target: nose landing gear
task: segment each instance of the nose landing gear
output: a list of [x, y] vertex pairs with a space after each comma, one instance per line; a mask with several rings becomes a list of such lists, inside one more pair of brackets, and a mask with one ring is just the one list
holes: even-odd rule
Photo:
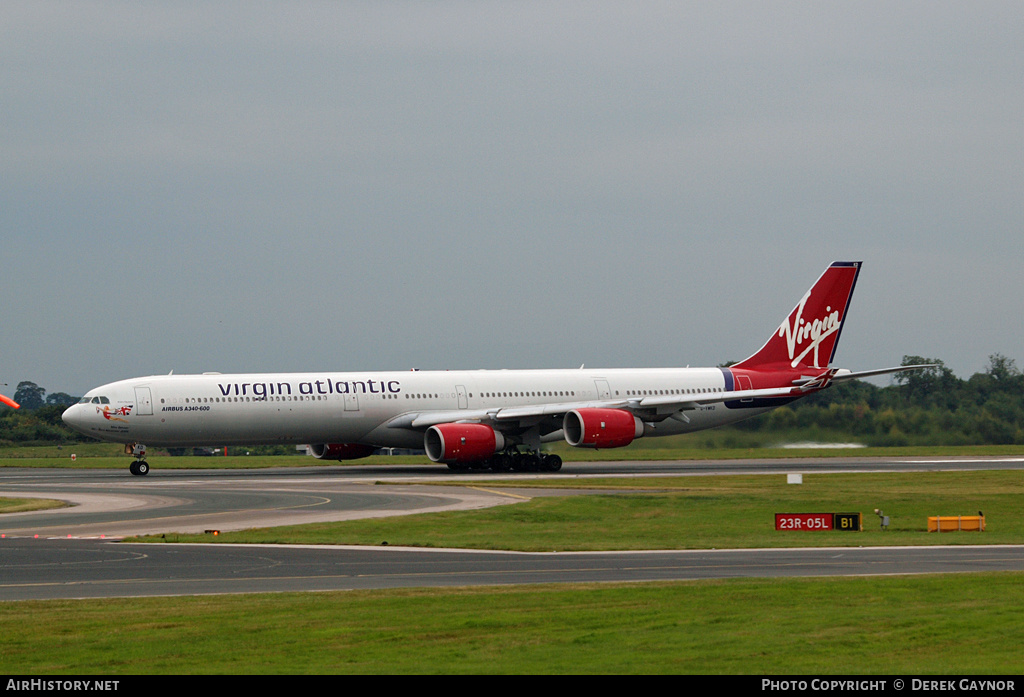
[[129, 466], [130, 474], [138, 476], [145, 476], [149, 471], [149, 466], [145, 459], [146, 447], [144, 444], [134, 443], [125, 446], [125, 452], [133, 455], [137, 459]]

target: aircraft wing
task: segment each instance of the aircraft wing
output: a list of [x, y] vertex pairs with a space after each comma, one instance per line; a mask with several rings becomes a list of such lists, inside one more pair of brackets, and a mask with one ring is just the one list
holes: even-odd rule
[[799, 387], [728, 391], [684, 398], [679, 395], [650, 396], [624, 399], [595, 400], [513, 407], [505, 407], [473, 410], [467, 409], [403, 414], [387, 423], [388, 427], [421, 430], [437, 425], [448, 423], [465, 423], [518, 424], [522, 425], [548, 417], [559, 417], [573, 410], [591, 408], [620, 409], [632, 412], [642, 419], [666, 416], [707, 405], [742, 399], [797, 396], [807, 392]]
[[447, 423], [472, 422], [488, 422], [493, 423], [522, 421], [550, 416], [558, 416], [579, 408], [628, 408], [626, 400], [592, 400], [584, 402], [533, 405], [520, 407], [494, 407], [486, 409], [467, 409], [413, 413], [402, 415], [388, 422], [388, 426], [394, 428], [410, 428], [416, 430], [422, 430], [432, 426]]
[[831, 368], [818, 375], [797, 381], [792, 386], [769, 388], [715, 392], [699, 395], [664, 395], [532, 405], [516, 407], [494, 407], [486, 409], [467, 409], [410, 413], [399, 416], [387, 423], [388, 427], [424, 430], [432, 426], [448, 423], [489, 423], [493, 425], [508, 424], [528, 425], [547, 417], [558, 417], [576, 409], [599, 408], [628, 410], [643, 420], [659, 420], [669, 416], [688, 422], [685, 412], [704, 406], [733, 401], [745, 401], [768, 398], [800, 397], [833, 384], [868, 377], [933, 367], [933, 363], [854, 372], [845, 369]]

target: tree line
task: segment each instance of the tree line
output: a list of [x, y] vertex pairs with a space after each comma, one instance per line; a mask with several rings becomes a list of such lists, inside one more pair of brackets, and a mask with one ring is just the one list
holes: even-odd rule
[[[940, 359], [904, 355], [902, 365], [934, 364], [926, 369], [896, 374], [891, 385], [879, 386], [859, 380], [837, 385], [729, 428], [760, 435], [765, 444], [782, 439], [829, 441], [843, 439], [872, 446], [1024, 444], [1024, 376], [1014, 360], [998, 353], [990, 356], [986, 369], [965, 379], [958, 378]], [[18, 411], [0, 404], [0, 445], [80, 442], [93, 440], [65, 428], [60, 417], [66, 407], [77, 402], [79, 398], [60, 392], [47, 394], [45, 389], [29, 381], [19, 383], [13, 399], [22, 405]]]
[[30, 381], [21, 381], [12, 398], [20, 405], [20, 409], [15, 410], [5, 405], [0, 405], [0, 445], [23, 444], [39, 444], [73, 442], [90, 442], [95, 440], [72, 432], [64, 426], [61, 417], [64, 410], [80, 398], [61, 392], [47, 394], [45, 389]]
[[736, 425], [736, 429], [750, 432], [794, 434], [812, 440], [829, 440], [842, 437], [871, 446], [1024, 444], [1024, 377], [1014, 360], [1000, 354], [992, 354], [986, 369], [966, 379], [959, 378], [940, 359], [918, 356], [904, 356], [901, 365], [934, 364], [931, 368], [895, 374], [892, 385], [881, 387], [861, 380], [833, 386], [762, 416]]

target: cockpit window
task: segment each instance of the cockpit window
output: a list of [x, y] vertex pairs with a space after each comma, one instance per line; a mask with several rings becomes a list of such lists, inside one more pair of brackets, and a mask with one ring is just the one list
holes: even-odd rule
[[106, 397], [104, 396], [100, 396], [100, 403], [103, 404], [110, 404], [110, 400]]

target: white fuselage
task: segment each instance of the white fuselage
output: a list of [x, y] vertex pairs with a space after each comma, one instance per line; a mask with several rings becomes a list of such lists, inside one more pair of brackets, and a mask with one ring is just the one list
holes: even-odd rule
[[[726, 391], [726, 374], [719, 368], [680, 368], [674, 369], [420, 371], [359, 373], [219, 374], [154, 376], [119, 381], [95, 388], [64, 414], [65, 423], [79, 431], [102, 440], [158, 446], [179, 446], [309, 443], [361, 443], [381, 447], [423, 448], [423, 425], [478, 419], [527, 407], [550, 406], [551, 416], [564, 414], [568, 409], [672, 395], [695, 400]], [[648, 435], [667, 435], [698, 430], [736, 421], [765, 411], [752, 405], [732, 406], [719, 402], [689, 410], [687, 420], [665, 419]], [[560, 422], [537, 414], [517, 422], [520, 427], [539, 427], [535, 437], [547, 442], [561, 438]]]

